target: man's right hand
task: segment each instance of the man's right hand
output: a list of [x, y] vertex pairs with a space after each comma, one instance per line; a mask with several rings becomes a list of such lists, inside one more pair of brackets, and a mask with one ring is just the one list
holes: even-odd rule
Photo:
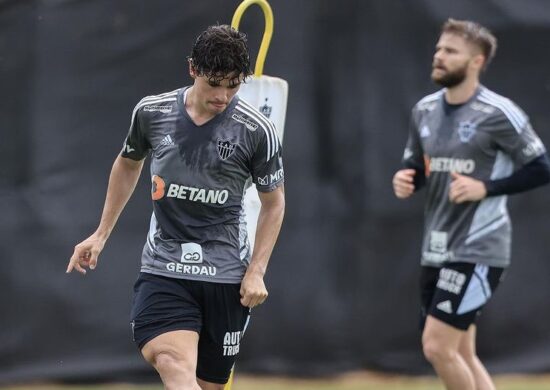
[[95, 233], [82, 242], [75, 246], [74, 252], [69, 262], [66, 273], [70, 273], [74, 269], [83, 274], [86, 274], [86, 267], [93, 271], [97, 265], [98, 257], [100, 253], [103, 249], [105, 244], [105, 240], [99, 238]]
[[396, 172], [393, 178], [393, 184], [394, 192], [397, 197], [401, 199], [407, 198], [413, 194], [415, 189], [414, 182], [414, 177], [417, 171], [413, 169], [403, 169]]

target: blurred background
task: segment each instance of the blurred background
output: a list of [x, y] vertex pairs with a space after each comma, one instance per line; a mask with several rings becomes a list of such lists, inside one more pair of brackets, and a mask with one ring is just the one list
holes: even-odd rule
[[[543, 142], [550, 147], [550, 3], [545, 0], [314, 0], [269, 0], [275, 16], [275, 30], [263, 73], [288, 80], [289, 96], [284, 139], [287, 206], [285, 222], [267, 274], [269, 301], [254, 311], [252, 324], [243, 343], [237, 369], [243, 373], [319, 377], [366, 369], [395, 374], [432, 374], [421, 353], [418, 325], [418, 284], [423, 194], [402, 202], [392, 195], [391, 178], [400, 165], [411, 107], [423, 96], [436, 90], [429, 77], [432, 57], [441, 24], [449, 17], [473, 19], [490, 27], [500, 41], [496, 58], [482, 81], [487, 87], [514, 100], [526, 111]], [[153, 380], [158, 376], [146, 365], [132, 341], [129, 320], [133, 284], [139, 272], [140, 256], [150, 219], [150, 180], [146, 171], [100, 258], [99, 267], [85, 277], [64, 272], [75, 245], [94, 231], [101, 215], [110, 167], [126, 136], [133, 107], [143, 96], [165, 92], [189, 84], [186, 59], [196, 36], [210, 24], [229, 23], [239, 0], [0, 0], [0, 385], [40, 381], [88, 382]], [[512, 265], [505, 280], [479, 320], [479, 353], [492, 373], [550, 373], [550, 267], [549, 251], [550, 187], [510, 198], [514, 237]], [[242, 19], [240, 29], [248, 34], [252, 56], [255, 60], [264, 25], [260, 7], [251, 7]]]

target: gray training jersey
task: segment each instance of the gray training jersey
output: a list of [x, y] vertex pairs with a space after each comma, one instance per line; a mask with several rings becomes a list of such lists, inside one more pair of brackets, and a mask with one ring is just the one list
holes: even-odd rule
[[187, 87], [175, 91], [142, 99], [134, 109], [130, 129], [120, 156], [140, 161], [150, 153], [151, 159], [150, 168], [152, 180], [153, 212], [150, 223], [150, 227], [143, 250], [141, 271], [169, 277], [223, 283], [240, 283], [248, 265], [251, 256], [244, 216], [243, 199], [245, 189], [250, 177], [259, 191], [266, 192], [272, 191], [283, 183], [282, 150], [274, 124], [248, 103], [235, 96], [225, 110], [201, 126], [196, 126], [189, 116], [184, 105]]
[[427, 196], [425, 208], [425, 223], [421, 265], [439, 267], [450, 262], [480, 263], [490, 266], [505, 267], [510, 263], [511, 226], [506, 204], [507, 196], [488, 197], [479, 202], [451, 203], [448, 196], [451, 179], [450, 172], [455, 172], [481, 180], [497, 179], [509, 176], [516, 169], [545, 153], [545, 147], [533, 130], [525, 113], [510, 100], [480, 86], [472, 98], [461, 106], [446, 106], [444, 100], [444, 90], [428, 95], [417, 103], [413, 109], [410, 132], [403, 158], [405, 166], [422, 170], [426, 173]]

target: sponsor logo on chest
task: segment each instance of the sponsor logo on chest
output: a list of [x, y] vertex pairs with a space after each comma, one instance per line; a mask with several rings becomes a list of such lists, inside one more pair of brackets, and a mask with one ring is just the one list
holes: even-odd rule
[[152, 180], [152, 200], [159, 200], [165, 197], [170, 198], [174, 198], [208, 204], [225, 204], [228, 199], [229, 193], [228, 189], [218, 190], [214, 190], [181, 185], [172, 182], [166, 189], [166, 184], [163, 178], [157, 175], [153, 175]]
[[433, 172], [455, 172], [461, 174], [471, 174], [475, 169], [476, 165], [474, 159], [462, 159], [443, 157], [430, 157], [425, 154], [424, 159], [426, 171], [426, 176], [428, 176]]

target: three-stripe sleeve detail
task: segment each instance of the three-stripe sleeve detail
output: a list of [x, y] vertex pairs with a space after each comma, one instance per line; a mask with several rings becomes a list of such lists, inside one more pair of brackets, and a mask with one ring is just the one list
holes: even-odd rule
[[274, 124], [252, 106], [248, 103], [240, 99], [235, 109], [255, 120], [263, 130], [266, 136], [267, 147], [266, 156], [266, 161], [270, 160], [274, 156], [279, 152], [280, 147], [280, 143]]
[[495, 107], [501, 110], [508, 119], [518, 133], [521, 133], [527, 122], [527, 118], [525, 114], [513, 103], [508, 99], [498, 95], [493, 92], [487, 90], [483, 90], [479, 95], [478, 98], [480, 101]]

